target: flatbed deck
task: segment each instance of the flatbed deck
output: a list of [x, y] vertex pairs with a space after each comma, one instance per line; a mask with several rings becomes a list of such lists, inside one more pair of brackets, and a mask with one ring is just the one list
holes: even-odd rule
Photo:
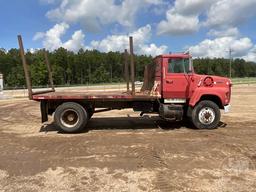
[[128, 101], [142, 101], [140, 100], [147, 101], [155, 101], [158, 97], [159, 96], [150, 95], [149, 93], [139, 92], [137, 92], [134, 96], [130, 93], [121, 91], [113, 91], [107, 92], [103, 91], [93, 92], [86, 92], [80, 91], [78, 92], [58, 92], [38, 93], [33, 94], [33, 100], [39, 101], [42, 100], [98, 100], [102, 101], [109, 100], [121, 101], [119, 100]]

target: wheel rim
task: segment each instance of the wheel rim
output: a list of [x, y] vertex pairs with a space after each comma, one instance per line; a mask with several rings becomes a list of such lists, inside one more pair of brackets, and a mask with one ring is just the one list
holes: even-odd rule
[[202, 108], [199, 113], [199, 121], [203, 124], [209, 125], [210, 124], [214, 122], [215, 118], [215, 113], [213, 109], [208, 107], [204, 107], [206, 108]]
[[68, 109], [64, 110], [61, 114], [61, 118], [60, 120], [62, 124], [66, 127], [71, 128], [75, 127], [78, 123], [79, 122], [79, 118], [78, 114], [75, 110], [71, 109]]

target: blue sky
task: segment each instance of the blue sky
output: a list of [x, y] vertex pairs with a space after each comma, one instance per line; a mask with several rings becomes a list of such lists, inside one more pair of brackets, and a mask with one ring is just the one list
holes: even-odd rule
[[227, 50], [232, 48], [234, 57], [241, 57], [247, 60], [256, 60], [256, 12], [253, 10], [256, 5], [256, 0], [172, 0], [85, 0], [14, 0], [6, 1], [2, 0], [0, 3], [0, 22], [1, 26], [0, 35], [0, 47], [8, 49], [17, 47], [17, 34], [22, 34], [25, 46], [28, 49], [46, 48], [52, 51], [57, 48], [62, 46], [70, 50], [76, 51], [81, 48], [90, 49], [97, 49], [101, 51], [121, 51], [128, 46], [128, 35], [134, 35], [135, 51], [140, 54], [148, 54], [155, 55], [163, 53], [184, 51], [189, 50], [195, 57], [227, 57]]

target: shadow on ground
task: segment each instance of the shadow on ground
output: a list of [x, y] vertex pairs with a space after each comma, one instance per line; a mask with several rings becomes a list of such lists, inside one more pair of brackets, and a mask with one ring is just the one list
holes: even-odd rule
[[[151, 117], [145, 116], [147, 117], [102, 117], [92, 118], [88, 123], [85, 130], [81, 132], [88, 132], [92, 130], [135, 130], [152, 129], [173, 130], [182, 128], [195, 129], [192, 124], [188, 121], [184, 120], [185, 121], [166, 121], [158, 117]], [[64, 133], [57, 128], [53, 121], [52, 123], [43, 125], [40, 130], [40, 132], [45, 132], [58, 131], [58, 133]], [[226, 123], [220, 122], [219, 127], [226, 127]]]
[[[147, 117], [102, 117], [92, 118], [88, 123], [85, 130], [82, 132], [87, 132], [91, 130], [132, 130], [155, 129], [172, 130], [182, 128], [180, 127], [190, 128], [192, 127], [188, 122], [184, 121], [179, 122], [173, 121], [171, 122], [160, 119], [162, 118], [156, 117], [151, 117], [145, 116]], [[43, 125], [40, 130], [40, 132], [46, 132], [57, 131], [60, 133], [62, 133], [54, 123], [53, 121], [52, 123]]]

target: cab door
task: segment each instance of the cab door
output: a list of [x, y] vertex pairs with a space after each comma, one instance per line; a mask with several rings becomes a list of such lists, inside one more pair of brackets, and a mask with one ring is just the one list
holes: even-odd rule
[[164, 66], [163, 74], [163, 98], [165, 99], [165, 103], [185, 103], [189, 95], [189, 77], [188, 73], [189, 67], [189, 58], [164, 58], [163, 62]]

